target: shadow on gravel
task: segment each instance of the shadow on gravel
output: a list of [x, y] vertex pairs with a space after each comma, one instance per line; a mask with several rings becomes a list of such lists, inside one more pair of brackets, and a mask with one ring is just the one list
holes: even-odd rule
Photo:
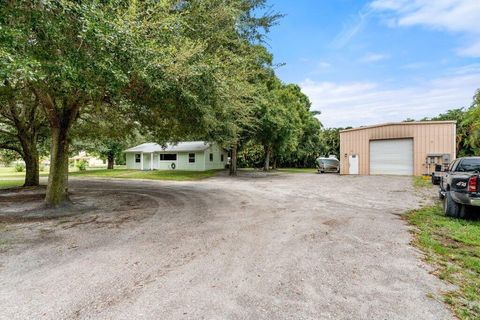
[[91, 188], [87, 190], [71, 190], [69, 196], [71, 201], [68, 203], [56, 209], [46, 208], [43, 202], [46, 191], [45, 187], [36, 187], [38, 188], [19, 189], [19, 188], [4, 190], [0, 193], [0, 223], [12, 223], [39, 222], [51, 220], [69, 218], [68, 222], [72, 223], [70, 227], [87, 224], [105, 225], [111, 225], [118, 226], [129, 221], [138, 221], [154, 214], [158, 206], [157, 201], [151, 197], [137, 192], [121, 190], [105, 190], [101, 188]]
[[[34, 188], [17, 188], [4, 190], [0, 195], [0, 223], [9, 223], [36, 222], [49, 220], [67, 217], [82, 214], [95, 209], [95, 206], [76, 201], [68, 203], [57, 209], [50, 209], [45, 207], [43, 201], [45, 197], [45, 187], [42, 186]], [[71, 197], [76, 197], [72, 193]]]

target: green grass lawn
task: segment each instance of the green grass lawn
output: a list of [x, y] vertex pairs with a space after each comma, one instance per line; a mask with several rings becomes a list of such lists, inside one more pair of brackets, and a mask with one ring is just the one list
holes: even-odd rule
[[198, 171], [182, 171], [178, 170], [158, 171], [157, 170], [151, 171], [144, 171], [125, 169], [116, 169], [112, 170], [102, 169], [95, 170], [79, 171], [70, 173], [70, 176], [77, 177], [100, 177], [111, 178], [134, 179], [168, 180], [186, 181], [187, 180], [198, 180], [211, 177], [220, 170]]
[[[186, 181], [189, 180], [198, 180], [210, 177], [220, 170], [203, 171], [203, 172], [173, 170], [169, 171], [143, 171], [124, 169], [124, 166], [118, 166], [120, 167], [113, 170], [108, 170], [104, 168], [89, 168], [85, 171], [79, 171], [75, 168], [73, 168], [69, 175], [73, 177], [97, 177], [112, 178], [135, 179], [168, 180]], [[24, 182], [25, 172], [16, 172], [13, 167], [0, 167], [0, 189], [22, 186]], [[48, 172], [41, 172], [40, 175], [44, 177], [48, 176]]]
[[444, 294], [445, 302], [451, 306], [458, 318], [463, 319], [480, 319], [480, 221], [472, 221], [445, 217], [441, 205], [435, 205], [411, 212], [407, 216], [408, 221], [416, 226], [414, 244], [426, 253], [426, 261], [435, 267], [435, 273], [438, 277], [455, 285], [459, 288]]
[[14, 168], [12, 167], [0, 167], [0, 189], [10, 188], [15, 187], [22, 186], [24, 182], [24, 180], [25, 172], [16, 172]]
[[2, 178], [0, 178], [0, 189], [10, 188], [14, 187], [18, 187], [23, 185], [24, 181], [23, 179], [9, 180], [5, 180]]

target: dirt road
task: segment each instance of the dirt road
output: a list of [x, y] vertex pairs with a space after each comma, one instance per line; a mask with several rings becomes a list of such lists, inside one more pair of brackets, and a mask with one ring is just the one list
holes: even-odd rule
[[[409, 243], [411, 239], [407, 225], [398, 215], [421, 204], [422, 199], [415, 194], [409, 177], [358, 177], [306, 174], [281, 174], [230, 178], [221, 176], [198, 182], [175, 182], [100, 180], [71, 180], [72, 199], [83, 208], [83, 214], [51, 220], [1, 224], [0, 236], [0, 319], [451, 319], [451, 314], [440, 300], [439, 291], [447, 289], [436, 277], [430, 275], [419, 254]], [[0, 204], [0, 213], [14, 210], [17, 205], [4, 199]]]

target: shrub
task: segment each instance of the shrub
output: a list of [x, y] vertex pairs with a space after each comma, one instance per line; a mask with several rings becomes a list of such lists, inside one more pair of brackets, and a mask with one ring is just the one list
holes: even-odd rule
[[25, 168], [25, 165], [20, 163], [16, 163], [18, 164], [15, 164], [15, 171], [18, 172], [23, 172]]
[[79, 160], [76, 165], [77, 169], [80, 171], [85, 171], [87, 166], [87, 161], [83, 160]]

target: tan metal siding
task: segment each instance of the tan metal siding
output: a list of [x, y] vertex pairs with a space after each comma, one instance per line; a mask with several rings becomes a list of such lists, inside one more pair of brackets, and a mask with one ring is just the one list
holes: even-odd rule
[[414, 147], [414, 175], [420, 175], [426, 172], [425, 159], [427, 154], [434, 153], [447, 153], [451, 155], [451, 160], [455, 159], [456, 155], [456, 124], [453, 122], [410, 122], [384, 125], [348, 130], [340, 132], [340, 150], [341, 174], [348, 174], [348, 156], [356, 153], [359, 157], [359, 173], [362, 175], [368, 175], [370, 162], [369, 157], [370, 152], [369, 147], [370, 140], [396, 139], [403, 138], [412, 138]]

